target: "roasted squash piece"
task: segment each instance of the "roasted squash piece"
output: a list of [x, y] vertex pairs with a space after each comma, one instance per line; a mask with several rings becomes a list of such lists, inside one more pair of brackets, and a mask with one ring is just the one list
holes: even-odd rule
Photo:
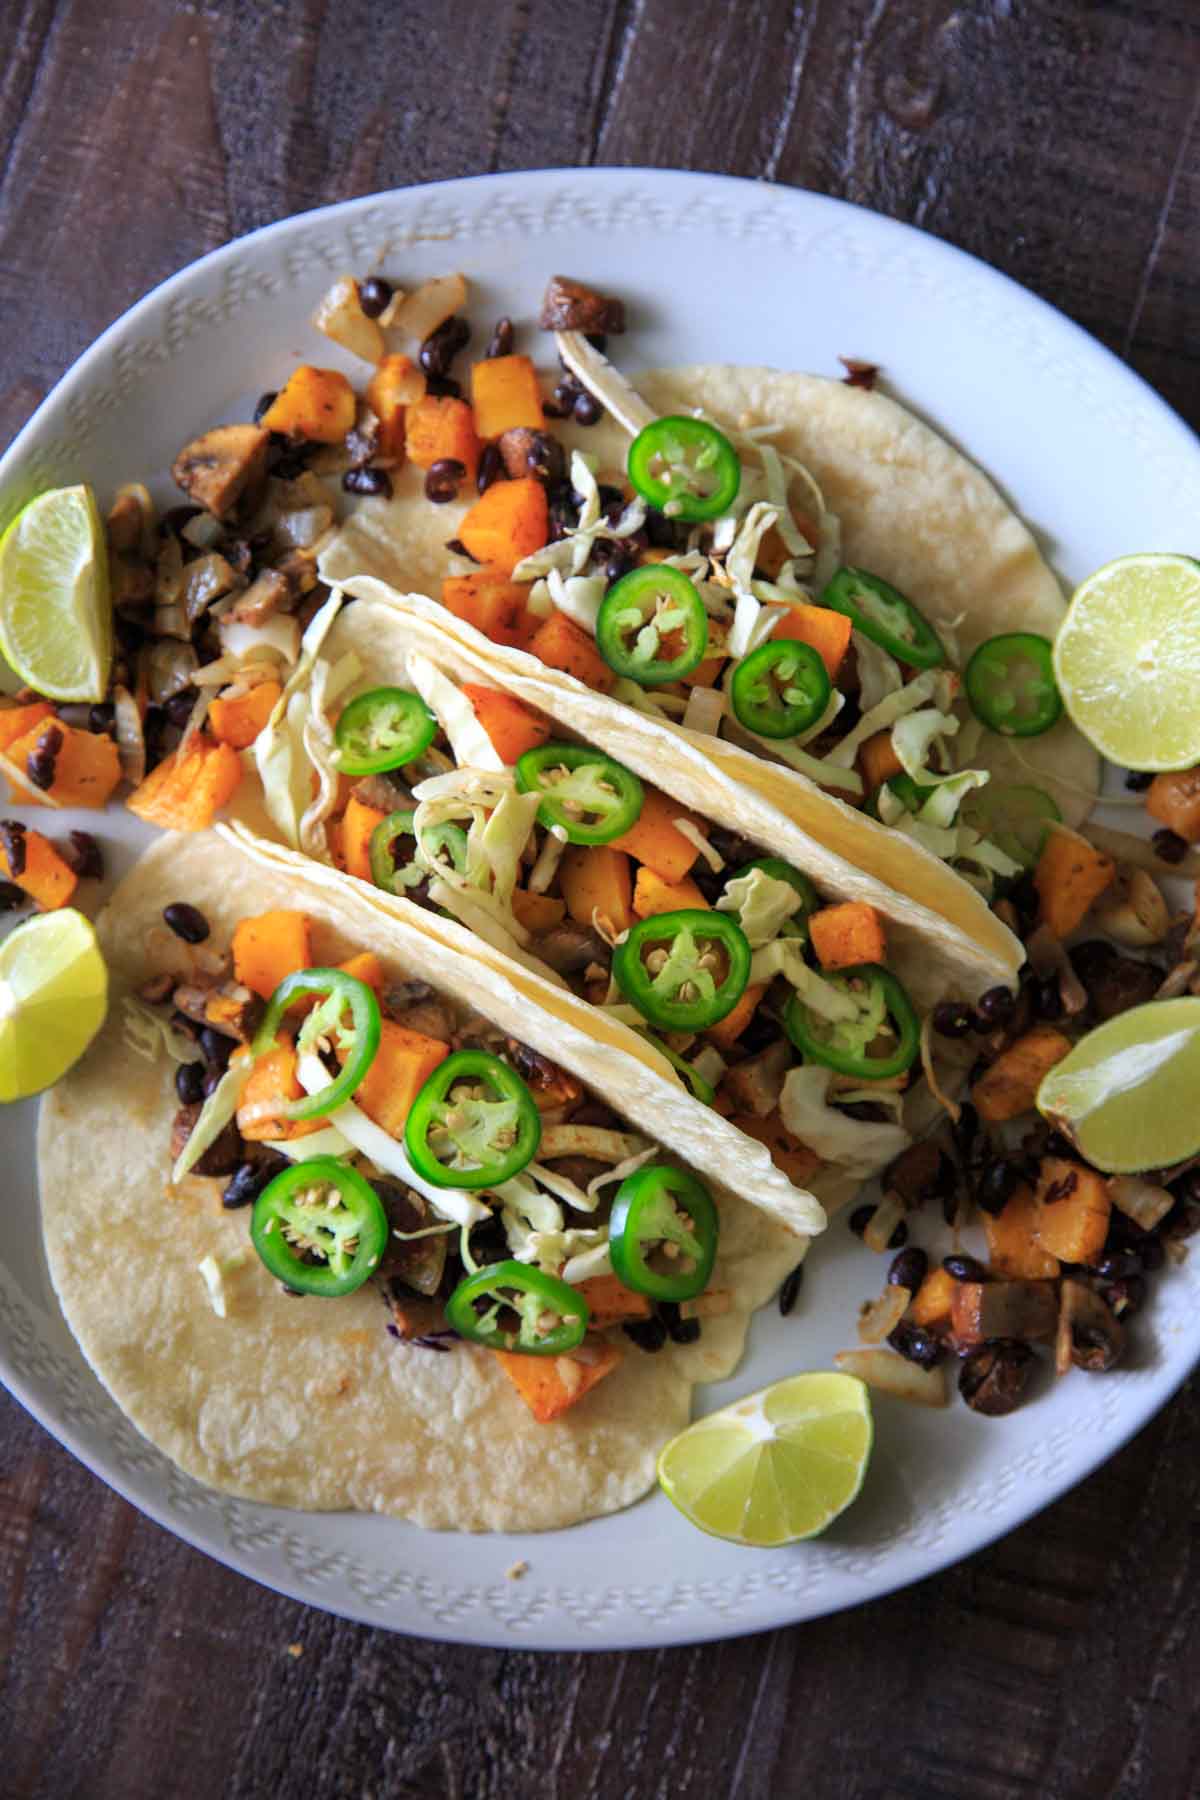
[[464, 682], [461, 687], [491, 743], [506, 765], [513, 766], [522, 754], [547, 742], [551, 734], [553, 723], [542, 714], [501, 690], [483, 685]]
[[876, 733], [862, 744], [858, 754], [859, 767], [867, 794], [871, 794], [892, 777], [902, 772], [902, 766], [894, 748], [890, 727]]
[[751, 984], [744, 989], [735, 1006], [725, 1018], [707, 1029], [704, 1034], [719, 1050], [726, 1050], [734, 1045], [746, 1029], [766, 989], [765, 985]]
[[831, 680], [835, 680], [850, 643], [853, 627], [851, 619], [829, 608], [800, 603], [792, 606], [776, 625], [772, 634], [776, 638], [789, 638], [806, 643], [821, 656]]
[[[393, 1137], [402, 1139], [408, 1114], [422, 1086], [450, 1053], [450, 1045], [384, 1018], [379, 1049], [354, 1099], [364, 1112]], [[344, 1063], [345, 1057], [339, 1049], [339, 1057]]]
[[272, 711], [282, 692], [281, 684], [267, 680], [233, 698], [217, 698], [212, 701], [207, 717], [212, 734], [218, 741], [238, 750], [249, 747], [266, 725]]
[[795, 1186], [804, 1187], [820, 1164], [820, 1157], [786, 1130], [778, 1111], [774, 1111], [763, 1118], [749, 1113], [732, 1113], [728, 1115], [730, 1123], [767, 1148], [775, 1164]]
[[681, 909], [708, 910], [709, 904], [698, 886], [687, 876], [677, 883], [667, 883], [653, 869], [642, 865], [637, 871], [633, 900], [633, 911], [641, 918]]
[[185, 752], [168, 756], [151, 772], [127, 800], [128, 808], [147, 822], [165, 829], [196, 830], [209, 826], [220, 808], [229, 800], [242, 778], [242, 765], [237, 751], [202, 732], [195, 736]]
[[881, 964], [886, 961], [887, 949], [883, 919], [870, 904], [855, 901], [840, 903], [823, 908], [812, 914], [809, 920], [810, 937], [814, 950], [823, 969], [832, 971], [860, 964]]
[[488, 358], [472, 366], [471, 388], [476, 430], [481, 441], [492, 442], [513, 428], [541, 429], [545, 421], [537, 376], [531, 359], [524, 354]]
[[78, 877], [45, 837], [27, 826], [23, 835], [24, 861], [15, 874], [7, 851], [0, 844], [0, 872], [31, 896], [41, 911], [51, 911], [68, 904], [78, 883]]
[[549, 531], [549, 513], [545, 486], [531, 475], [520, 479], [495, 482], [480, 496], [462, 521], [458, 534], [470, 555], [482, 564], [494, 564], [509, 575], [524, 557], [545, 545]]
[[388, 354], [381, 359], [367, 387], [366, 401], [379, 420], [379, 449], [382, 456], [393, 462], [404, 460], [406, 444], [406, 409], [424, 398], [426, 386], [424, 375], [406, 354]]
[[341, 852], [346, 872], [366, 882], [372, 882], [369, 851], [371, 836], [377, 826], [383, 823], [387, 815], [382, 811], [371, 807], [352, 795], [346, 807], [342, 822]]
[[1084, 1165], [1062, 1157], [1044, 1157], [1041, 1162], [1034, 1200], [1034, 1229], [1041, 1249], [1064, 1262], [1086, 1264], [1093, 1263], [1104, 1249], [1112, 1207], [1104, 1177]]
[[695, 843], [678, 829], [677, 821], [686, 820], [706, 836], [708, 827], [685, 807], [654, 787], [644, 783], [644, 797], [641, 812], [632, 827], [613, 841], [613, 846], [627, 852], [636, 861], [647, 866], [667, 884], [679, 883], [688, 875], [700, 853]]
[[565, 1413], [617, 1366], [622, 1352], [610, 1342], [599, 1340], [588, 1346], [590, 1361], [582, 1362], [570, 1357], [533, 1356], [499, 1351], [494, 1352], [503, 1371], [538, 1422], [549, 1422]]
[[535, 935], [548, 931], [563, 921], [566, 910], [564, 901], [556, 897], [515, 888], [511, 896], [512, 910], [519, 923]]
[[296, 368], [261, 420], [265, 432], [277, 432], [293, 439], [326, 443], [340, 443], [356, 422], [357, 400], [350, 382], [339, 371], [301, 364]]
[[516, 643], [516, 624], [523, 610], [529, 591], [525, 586], [512, 582], [506, 570], [485, 567], [464, 576], [445, 577], [442, 584], [441, 600], [446, 609], [493, 641], [508, 644]]
[[265, 1000], [269, 999], [281, 982], [290, 974], [312, 966], [311, 933], [310, 920], [304, 912], [290, 909], [273, 909], [262, 914], [243, 918], [235, 927], [232, 943], [235, 979]]
[[470, 405], [452, 396], [427, 395], [408, 409], [406, 417], [406, 449], [409, 460], [419, 468], [427, 469], [437, 462], [448, 459], [461, 463], [465, 470], [465, 480], [473, 485], [478, 468], [480, 446]]
[[5, 755], [18, 768], [26, 771], [29, 756], [35, 752], [44, 733], [52, 727], [61, 734], [61, 744], [54, 762], [54, 777], [49, 789], [14, 785], [14, 799], [24, 805], [41, 805], [51, 801], [65, 807], [103, 808], [121, 780], [120, 760], [115, 742], [107, 734], [84, 731], [56, 722], [40, 721], [8, 747]]
[[602, 1330], [629, 1320], [646, 1318], [650, 1316], [651, 1304], [647, 1296], [625, 1286], [615, 1274], [605, 1274], [592, 1277], [578, 1284], [579, 1291], [587, 1303], [590, 1317], [589, 1322], [593, 1329]]
[[1185, 770], [1163, 772], [1155, 776], [1146, 794], [1145, 801], [1146, 809], [1153, 818], [1189, 843], [1200, 841], [1200, 766]]
[[618, 934], [630, 928], [634, 922], [632, 907], [632, 877], [629, 858], [613, 845], [588, 846], [568, 845], [559, 864], [559, 887], [569, 915], [579, 925], [591, 926], [594, 912], [610, 923], [614, 932]]
[[[283, 1116], [286, 1103], [303, 1097], [304, 1091], [296, 1075], [297, 1055], [293, 1045], [282, 1043], [257, 1059], [242, 1091], [237, 1111], [237, 1124], [240, 1135], [248, 1141], [289, 1140], [307, 1135], [325, 1124], [326, 1120], [290, 1121]], [[278, 1105], [278, 1112], [260, 1112], [267, 1103]]]
[[8, 753], [9, 746], [29, 733], [34, 727], [55, 716], [54, 708], [48, 701], [38, 701], [30, 703], [0, 708], [0, 753]]
[[938, 1331], [949, 1328], [955, 1291], [960, 1284], [942, 1267], [930, 1269], [913, 1297], [905, 1315], [908, 1321], [926, 1329]]
[[1040, 899], [1040, 917], [1056, 938], [1065, 938], [1081, 923], [1094, 902], [1110, 885], [1117, 871], [1113, 859], [1093, 847], [1085, 838], [1063, 826], [1057, 826], [1048, 833], [1034, 873], [1034, 882]]
[[556, 610], [551, 616], [540, 623], [525, 645], [529, 652], [549, 667], [558, 669], [599, 692], [608, 693], [615, 684], [616, 676], [600, 656], [591, 637], [571, 619]]
[[999, 1055], [974, 1085], [971, 1098], [982, 1119], [989, 1124], [1007, 1122], [1033, 1109], [1041, 1080], [1071, 1049], [1070, 1039], [1050, 1025], [1040, 1024], [1034, 1026]]
[[1054, 1279], [1059, 1273], [1059, 1260], [1040, 1242], [1037, 1231], [1038, 1213], [1032, 1188], [1022, 1184], [1010, 1198], [999, 1215], [984, 1214], [984, 1222], [990, 1267], [995, 1274], [1013, 1279]]

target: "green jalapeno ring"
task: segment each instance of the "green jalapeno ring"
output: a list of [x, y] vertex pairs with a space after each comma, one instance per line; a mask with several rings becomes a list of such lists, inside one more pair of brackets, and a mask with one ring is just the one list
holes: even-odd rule
[[[515, 766], [517, 791], [542, 794], [537, 816], [543, 827], [560, 827], [572, 843], [591, 845], [606, 844], [632, 828], [642, 810], [645, 792], [637, 775], [612, 758], [586, 746], [553, 741], [522, 753]], [[566, 769], [567, 776], [556, 784], [543, 777], [559, 769]], [[591, 822], [573, 815], [569, 808], [596, 814]], [[591, 770], [591, 779], [572, 780], [578, 770]]]
[[916, 814], [924, 803], [937, 790], [935, 785], [919, 784], [904, 771], [890, 777], [870, 794], [864, 809], [871, 817], [879, 818], [879, 798], [884, 787], [890, 790], [909, 813]]
[[1033, 737], [1048, 731], [1062, 715], [1063, 705], [1053, 671], [1053, 645], [1044, 635], [1030, 632], [1001, 633], [979, 645], [967, 662], [963, 678], [966, 695], [973, 712], [988, 729], [1009, 737]]
[[[614, 672], [645, 687], [674, 682], [693, 671], [704, 660], [708, 647], [708, 616], [698, 590], [683, 571], [668, 564], [646, 564], [622, 576], [606, 591], [597, 616], [595, 635], [598, 652]], [[672, 657], [661, 656], [662, 638], [680, 633], [681, 649]]]
[[[590, 1319], [589, 1306], [580, 1291], [533, 1265], [507, 1260], [484, 1266], [464, 1279], [454, 1290], [445, 1306], [446, 1322], [466, 1340], [493, 1349], [530, 1355], [555, 1356], [570, 1352], [582, 1342]], [[557, 1314], [560, 1323], [543, 1332], [537, 1329], [545, 1313]], [[502, 1326], [501, 1315], [506, 1311], [516, 1314], [520, 1324], [516, 1330]], [[477, 1308], [477, 1302], [491, 1298], [492, 1303], [482, 1315]], [[511, 1296], [521, 1297], [516, 1304]]]
[[[256, 1253], [270, 1273], [296, 1292], [323, 1297], [341, 1297], [359, 1289], [379, 1265], [387, 1246], [390, 1228], [386, 1212], [374, 1188], [355, 1170], [329, 1157], [316, 1157], [295, 1164], [279, 1173], [256, 1198], [251, 1221], [251, 1240]], [[323, 1263], [305, 1260], [303, 1248], [287, 1236], [289, 1230], [324, 1257]], [[337, 1203], [331, 1207], [322, 1196], [329, 1187], [336, 1191]], [[312, 1202], [300, 1205], [297, 1195], [313, 1194]]]
[[[661, 1301], [678, 1301], [693, 1298], [706, 1288], [715, 1260], [719, 1231], [717, 1210], [708, 1189], [693, 1174], [667, 1165], [645, 1165], [621, 1181], [611, 1209], [609, 1247], [614, 1272], [627, 1287]], [[677, 1270], [652, 1266], [648, 1258], [658, 1246], [664, 1250], [662, 1261], [679, 1265]], [[666, 1246], [680, 1253], [672, 1260]]]
[[730, 683], [730, 700], [736, 719], [746, 730], [771, 739], [792, 738], [810, 729], [824, 715], [832, 695], [832, 683], [822, 658], [811, 646], [794, 639], [771, 639], [752, 651], [735, 666]]
[[662, 1038], [653, 1033], [646, 1033], [646, 1038], [678, 1072], [694, 1098], [704, 1105], [712, 1107], [715, 1099], [715, 1089], [695, 1068], [669, 1046]]
[[686, 522], [701, 522], [721, 517], [735, 501], [740, 487], [741, 465], [732, 443], [718, 428], [707, 421], [688, 416], [668, 415], [650, 422], [633, 440], [628, 454], [627, 471], [635, 490], [654, 508]]
[[847, 566], [836, 572], [818, 598], [818, 604], [841, 613], [852, 621], [853, 626], [899, 661], [916, 668], [924, 669], [945, 665], [948, 659], [940, 638], [921, 612], [898, 590], [882, 578], [861, 569]]
[[[400, 809], [388, 814], [372, 831], [368, 848], [369, 865], [373, 884], [389, 894], [402, 895], [408, 886], [415, 886], [422, 877], [422, 872], [415, 869], [411, 860], [401, 868], [396, 865], [393, 854], [395, 841], [404, 836], [413, 837], [414, 847], [416, 842], [413, 829], [415, 814], [414, 809]], [[411, 870], [416, 878], [411, 882], [403, 879]]]
[[295, 1122], [329, 1115], [350, 1098], [364, 1080], [378, 1049], [381, 1035], [381, 1019], [378, 1000], [369, 985], [339, 969], [315, 967], [294, 972], [275, 988], [251, 1045], [252, 1058], [258, 1058], [275, 1048], [278, 1031], [288, 1009], [298, 1000], [315, 996], [319, 1005], [301, 1027], [301, 1037], [313, 1033], [316, 1014], [328, 1006], [331, 1013], [326, 1025], [333, 1035], [346, 1036], [341, 1021], [347, 1007], [350, 1011], [353, 1046], [338, 1076], [318, 1092], [282, 1104], [279, 1116]]
[[[651, 1024], [662, 1030], [705, 1030], [727, 1016], [736, 1006], [748, 982], [753, 952], [740, 926], [729, 914], [697, 909], [682, 909], [641, 919], [615, 946], [611, 971], [623, 994]], [[700, 961], [708, 952], [697, 945], [711, 944], [725, 956], [727, 968], [720, 980]], [[652, 968], [642, 954], [647, 951], [657, 965]]]
[[[541, 1117], [529, 1088], [517, 1073], [497, 1057], [481, 1050], [463, 1049], [448, 1056], [428, 1078], [416, 1096], [405, 1123], [405, 1145], [415, 1171], [439, 1187], [472, 1190], [497, 1187], [521, 1172], [536, 1154], [541, 1138]], [[467, 1152], [477, 1166], [455, 1167], [443, 1162], [429, 1140], [435, 1131], [449, 1138], [451, 1144], [462, 1151], [464, 1138], [470, 1140]], [[458, 1102], [448, 1098], [456, 1084], [467, 1080], [491, 1090], [493, 1098], [480, 1100], [476, 1095]], [[491, 1123], [485, 1110], [472, 1117], [472, 1108], [508, 1108], [507, 1116]], [[496, 1147], [493, 1142], [497, 1129], [512, 1141]]]
[[438, 733], [438, 721], [420, 696], [402, 688], [392, 686], [375, 688], [352, 699], [340, 714], [335, 727], [336, 763], [339, 771], [356, 777], [398, 768], [424, 754]]
[[797, 992], [792, 994], [784, 1014], [784, 1029], [794, 1045], [806, 1058], [848, 1076], [867, 1081], [887, 1079], [904, 1073], [918, 1057], [920, 1042], [920, 1022], [905, 988], [890, 971], [877, 964], [860, 964], [825, 977], [831, 985], [849, 990], [855, 982], [868, 983], [884, 1002], [884, 1016], [891, 1018], [897, 1029], [897, 1048], [890, 1056], [870, 1057], [865, 1046], [861, 1052], [837, 1047], [824, 1034], [831, 1028], [805, 1005]]

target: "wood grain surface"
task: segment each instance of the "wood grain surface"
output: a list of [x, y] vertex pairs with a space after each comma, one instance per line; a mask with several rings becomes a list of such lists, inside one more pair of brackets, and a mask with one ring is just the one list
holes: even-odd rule
[[[146, 288], [217, 244], [285, 214], [375, 189], [487, 170], [601, 162], [711, 169], [812, 187], [911, 221], [984, 257], [1069, 313], [1142, 372], [1194, 424], [1200, 422], [1200, 10], [1193, 0], [806, 0], [466, 0], [211, 0], [1, 0], [0, 17], [0, 441], [7, 441], [70, 362]], [[0, 1395], [0, 1794], [13, 1800], [395, 1797], [399, 1800], [613, 1800], [619, 1796], [920, 1800], [1180, 1800], [1200, 1793], [1200, 1509], [1200, 1389], [1194, 1384], [1100, 1473], [1025, 1528], [942, 1577], [830, 1621], [700, 1649], [585, 1657], [445, 1648], [341, 1623], [233, 1576], [138, 1516]]]

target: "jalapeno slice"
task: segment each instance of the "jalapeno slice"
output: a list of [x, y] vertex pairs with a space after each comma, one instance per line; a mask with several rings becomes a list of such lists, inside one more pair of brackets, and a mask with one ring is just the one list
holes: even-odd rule
[[678, 1072], [695, 1099], [708, 1106], [714, 1105], [715, 1089], [686, 1059], [674, 1051], [663, 1039], [652, 1033], [645, 1033], [647, 1039]]
[[1063, 705], [1053, 672], [1053, 645], [1045, 636], [1028, 632], [1000, 634], [979, 645], [967, 663], [963, 678], [965, 691], [973, 712], [988, 728], [1006, 736], [1031, 737], [1047, 731], [1061, 717]]
[[411, 838], [415, 849], [414, 821], [416, 813], [411, 809], [401, 809], [388, 814], [372, 831], [368, 848], [369, 865], [373, 884], [389, 894], [401, 895], [421, 882], [426, 875], [411, 858], [403, 863], [397, 863], [394, 846], [405, 837]]
[[898, 660], [910, 666], [923, 669], [944, 665], [948, 660], [943, 646], [932, 626], [909, 600], [888, 582], [864, 570], [847, 566], [838, 570], [821, 593], [818, 603], [850, 618], [854, 627]]
[[309, 1012], [300, 1029], [296, 1048], [301, 1055], [314, 1049], [322, 1036], [346, 1054], [341, 1073], [320, 1091], [281, 1104], [279, 1115], [289, 1120], [305, 1120], [328, 1115], [350, 1098], [364, 1080], [378, 1049], [381, 1033], [379, 1002], [369, 985], [336, 968], [311, 968], [290, 974], [273, 992], [261, 1024], [250, 1047], [255, 1059], [275, 1048], [278, 1031], [286, 1013], [296, 1000], [316, 997], [318, 1004]]
[[748, 983], [752, 952], [744, 933], [730, 915], [714, 911], [683, 909], [641, 919], [614, 948], [612, 973], [624, 996], [658, 1029], [701, 1031], [717, 1023], [732, 1011]]
[[693, 1175], [668, 1165], [646, 1165], [621, 1181], [611, 1209], [609, 1248], [614, 1273], [627, 1287], [661, 1301], [678, 1301], [696, 1297], [707, 1285], [715, 1260], [719, 1231], [718, 1215], [709, 1190]]
[[687, 416], [667, 415], [645, 427], [634, 440], [628, 453], [627, 470], [635, 490], [652, 506], [669, 517], [699, 523], [722, 516], [734, 502], [740, 488], [741, 465], [732, 443], [718, 428], [706, 421]]
[[676, 681], [694, 670], [704, 658], [708, 647], [708, 617], [696, 587], [682, 571], [668, 564], [647, 564], [621, 577], [606, 591], [597, 616], [596, 643], [602, 657], [614, 673], [648, 687]]
[[873, 817], [880, 818], [879, 798], [883, 787], [889, 789], [909, 813], [917, 813], [923, 804], [935, 791], [934, 786], [918, 783], [905, 772], [890, 777], [870, 795], [864, 809]]
[[605, 844], [629, 831], [641, 813], [644, 795], [639, 777], [605, 754], [580, 745], [552, 742], [522, 753], [515, 766], [517, 790], [544, 795], [538, 809], [538, 820], [544, 827], [560, 826], [572, 843], [591, 845]]
[[771, 639], [752, 651], [735, 666], [730, 685], [730, 699], [737, 721], [747, 730], [774, 740], [793, 737], [810, 729], [826, 711], [833, 689], [825, 664], [814, 648], [795, 639]]
[[380, 687], [357, 696], [343, 709], [334, 731], [338, 770], [349, 775], [359, 776], [388, 771], [408, 763], [423, 754], [437, 734], [438, 722], [419, 695], [397, 687]]
[[766, 856], [753, 860], [739, 868], [731, 879], [743, 878], [756, 869], [777, 880], [784, 881], [794, 889], [799, 900], [796, 910], [786, 923], [798, 929], [806, 929], [808, 918], [821, 907], [821, 901], [814, 884], [808, 876], [781, 858]]
[[535, 1156], [541, 1137], [541, 1117], [535, 1102], [523, 1079], [499, 1058], [481, 1050], [464, 1049], [450, 1055], [425, 1082], [409, 1111], [405, 1126], [405, 1146], [415, 1170], [436, 1186], [472, 1190], [499, 1186], [520, 1172]]
[[296, 1292], [323, 1297], [346, 1296], [361, 1287], [380, 1264], [388, 1243], [389, 1225], [385, 1209], [373, 1187], [356, 1171], [330, 1157], [314, 1157], [284, 1170], [266, 1186], [255, 1201], [251, 1222], [251, 1241], [261, 1261], [271, 1273]]
[[[880, 965], [862, 963], [825, 977], [830, 984], [856, 1000], [859, 1010], [856, 1020], [832, 1022], [817, 1015], [794, 992], [784, 1014], [784, 1028], [796, 1047], [807, 1059], [863, 1081], [881, 1080], [901, 1074], [911, 1066], [919, 1052], [920, 1024], [909, 996], [897, 978]], [[870, 1055], [870, 1047], [885, 1031], [896, 1038], [896, 1048], [888, 1054]]]
[[1061, 811], [1053, 797], [1033, 785], [989, 783], [967, 795], [959, 814], [962, 822], [990, 839], [1005, 853], [1028, 869], [1036, 867], [1051, 826], [1061, 821]]
[[450, 1296], [445, 1309], [448, 1324], [466, 1340], [496, 1350], [543, 1356], [561, 1355], [578, 1346], [585, 1334], [590, 1316], [588, 1304], [577, 1289], [531, 1265], [507, 1260], [483, 1267], [462, 1281]]

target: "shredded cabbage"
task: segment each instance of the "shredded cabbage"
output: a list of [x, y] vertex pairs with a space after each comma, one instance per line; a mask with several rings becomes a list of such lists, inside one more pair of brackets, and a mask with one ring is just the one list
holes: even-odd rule
[[646, 512], [645, 502], [637, 497], [627, 505], [615, 525], [610, 524], [604, 514], [595, 473], [596, 458], [592, 455], [574, 449], [571, 456], [570, 479], [573, 489], [583, 497], [578, 525], [568, 530], [563, 538], [536, 551], [519, 561], [513, 572], [513, 579], [519, 582], [550, 576], [553, 570], [561, 576], [579, 576], [587, 568], [597, 538], [620, 540], [639, 530], [645, 522]]
[[[781, 974], [796, 991], [807, 1006], [820, 1017], [833, 1022], [850, 1022], [859, 1019], [859, 1006], [846, 992], [833, 986], [805, 961], [805, 940], [795, 937], [780, 938], [753, 953], [748, 985], [765, 985]], [[796, 905], [796, 895], [792, 889], [792, 911]]]
[[126, 1043], [140, 1056], [150, 1061], [158, 1061], [163, 1051], [176, 1063], [189, 1063], [195, 1059], [195, 1047], [192, 1041], [167, 1018], [134, 996], [125, 996], [122, 1003], [124, 1015], [123, 1030]]
[[558, 1202], [542, 1191], [527, 1169], [492, 1190], [502, 1202], [506, 1210], [511, 1210], [525, 1219], [535, 1231], [541, 1233], [562, 1232], [564, 1224], [563, 1214]]
[[231, 1062], [216, 1087], [205, 1101], [191, 1133], [173, 1167], [170, 1180], [173, 1185], [182, 1180], [235, 1116], [241, 1095], [253, 1066], [253, 1058], [246, 1056]]
[[607, 580], [603, 574], [575, 575], [564, 579], [559, 570], [552, 569], [547, 579], [547, 588], [554, 605], [591, 635], [595, 635], [598, 614], [607, 588]]
[[311, 766], [304, 748], [304, 728], [309, 716], [309, 697], [304, 691], [325, 638], [344, 602], [343, 590], [335, 587], [302, 636], [299, 659], [267, 722], [254, 741], [253, 756], [261, 779], [267, 812], [292, 849], [301, 849], [301, 822], [311, 802]]
[[302, 730], [302, 743], [310, 763], [318, 775], [318, 791], [302, 815], [299, 825], [300, 845], [309, 854], [319, 858], [324, 856], [326, 849], [325, 823], [336, 807], [339, 789], [334, 732], [327, 715], [328, 710], [361, 673], [361, 664], [355, 652], [348, 652], [332, 668], [324, 657], [317, 657], [312, 669], [308, 716]]
[[736, 915], [752, 949], [757, 949], [771, 942], [798, 908], [798, 896], [793, 885], [754, 867], [746, 874], [730, 880], [717, 903], [717, 909]]
[[891, 741], [902, 768], [914, 781], [925, 784], [943, 779], [941, 774], [930, 766], [930, 755], [936, 745], [944, 751], [941, 741], [956, 736], [960, 728], [957, 717], [934, 708], [922, 708], [898, 720], [892, 728]]
[[859, 704], [863, 712], [869, 713], [885, 699], [904, 685], [899, 663], [870, 638], [858, 631], [852, 631], [851, 642], [855, 651], [860, 684]]
[[909, 1133], [897, 1124], [854, 1119], [828, 1103], [827, 1096], [833, 1071], [818, 1064], [791, 1068], [785, 1078], [778, 1110], [786, 1129], [824, 1160], [864, 1179], [878, 1172], [912, 1142]]
[[830, 752], [825, 761], [830, 766], [851, 769], [860, 746], [878, 731], [895, 724], [896, 720], [922, 706], [933, 697], [937, 671], [925, 671], [899, 690], [888, 695], [874, 708], [863, 714], [857, 726]]
[[634, 436], [652, 422], [655, 415], [626, 379], [582, 333], [575, 331], [555, 332], [555, 343], [559, 356], [570, 371], [630, 435]]
[[496, 771], [504, 769], [505, 765], [480, 722], [467, 696], [423, 654], [411, 651], [407, 658], [407, 673], [414, 687], [434, 715], [449, 741], [454, 758], [460, 766]]
[[266, 1147], [286, 1157], [293, 1162], [305, 1161], [315, 1157], [343, 1158], [352, 1154], [354, 1147], [336, 1127], [332, 1125], [296, 1138], [267, 1141]]

